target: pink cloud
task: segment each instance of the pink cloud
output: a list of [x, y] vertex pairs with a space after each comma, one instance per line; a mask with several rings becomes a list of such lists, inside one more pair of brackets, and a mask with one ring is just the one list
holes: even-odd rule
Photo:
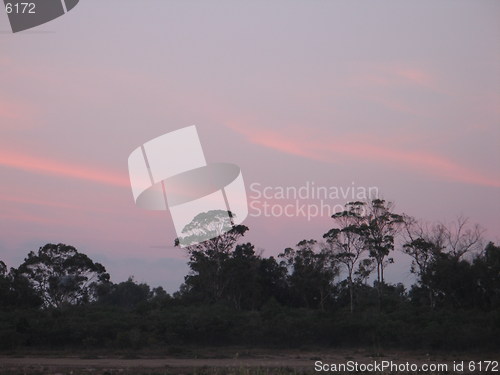
[[430, 92], [440, 95], [450, 95], [450, 91], [439, 78], [437, 74], [427, 67], [419, 66], [415, 64], [401, 63], [388, 63], [386, 64], [361, 64], [354, 67], [354, 70], [346, 80], [345, 85], [348, 90], [351, 90], [353, 95], [365, 101], [372, 102], [389, 110], [419, 116], [428, 116], [424, 107], [417, 101], [411, 100], [407, 94], [415, 91]]
[[11, 168], [23, 170], [28, 172], [46, 174], [61, 177], [90, 181], [114, 186], [129, 187], [129, 180], [127, 176], [119, 174], [115, 172], [87, 166], [43, 158], [36, 156], [4, 150], [0, 150], [0, 165]]
[[258, 144], [286, 153], [318, 160], [323, 160], [321, 153], [317, 153], [309, 146], [304, 147], [304, 140], [289, 138], [288, 139], [277, 137], [275, 132], [266, 130], [262, 130], [251, 134], [246, 134], [252, 143]]
[[488, 175], [464, 166], [443, 156], [430, 152], [421, 150], [413, 151], [406, 150], [385, 141], [373, 138], [356, 136], [345, 137], [338, 139], [325, 138], [313, 140], [308, 140], [309, 136], [305, 134], [285, 134], [276, 131], [259, 129], [255, 127], [249, 128], [233, 125], [228, 126], [246, 136], [250, 142], [286, 153], [324, 162], [336, 162], [341, 158], [366, 161], [367, 163], [378, 162], [390, 165], [397, 165], [405, 169], [412, 169], [423, 173], [441, 177], [450, 180], [485, 186], [500, 187], [500, 177]]
[[392, 96], [384, 96], [379, 93], [378, 95], [375, 94], [371, 95], [363, 95], [363, 99], [380, 105], [392, 111], [394, 111], [408, 114], [413, 115], [423, 116], [424, 114], [423, 112], [416, 109], [410, 104], [406, 103], [402, 100], [396, 97]]
[[88, 204], [84, 202], [79, 202], [84, 204], [77, 205], [60, 201], [53, 201], [38, 199], [31, 196], [28, 192], [25, 196], [16, 196], [12, 195], [0, 194], [0, 201], [30, 206], [37, 206], [54, 208], [58, 209], [69, 210], [72, 212], [81, 211], [96, 212], [108, 214], [116, 214], [120, 210], [120, 206], [114, 206], [113, 209], [106, 209], [102, 207], [104, 205], [99, 205], [94, 202], [92, 204]]
[[351, 81], [360, 84], [366, 83], [364, 84], [383, 86], [406, 86], [410, 85], [431, 88], [436, 88], [438, 79], [435, 75], [431, 73], [429, 69], [418, 65], [405, 63], [387, 63], [385, 64], [363, 64], [357, 67], [357, 73], [354, 73], [353, 78]]
[[429, 73], [421, 69], [415, 68], [407, 68], [403, 67], [401, 68], [397, 68], [394, 73], [397, 77], [401, 77], [405, 82], [414, 84], [419, 86], [433, 88], [435, 85], [434, 80]]

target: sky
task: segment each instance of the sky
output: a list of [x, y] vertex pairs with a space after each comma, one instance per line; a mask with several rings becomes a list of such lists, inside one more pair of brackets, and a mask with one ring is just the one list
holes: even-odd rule
[[[449, 223], [462, 214], [485, 229], [485, 238], [500, 243], [500, 1], [391, 1], [369, 2], [337, 1], [178, 1], [82, 0], [71, 12], [45, 25], [12, 35], [6, 14], [0, 11], [0, 259], [16, 268], [28, 253], [48, 243], [68, 243], [105, 265], [116, 283], [133, 275], [140, 282], [163, 286], [170, 292], [177, 290], [188, 270], [186, 252], [172, 246], [176, 236], [170, 212], [147, 211], [135, 206], [129, 181], [127, 159], [134, 149], [157, 136], [195, 124], [208, 162], [232, 162], [241, 168], [251, 207], [319, 204], [317, 199], [300, 200], [257, 197], [259, 191], [310, 185], [332, 188], [376, 187], [383, 198], [395, 202], [397, 212], [410, 214], [425, 221]], [[265, 256], [275, 255], [304, 239], [318, 239], [334, 225], [328, 214], [307, 218], [300, 212], [287, 216], [267, 217], [251, 209], [245, 223], [250, 229], [244, 240], [252, 242]], [[386, 270], [388, 281], [411, 281], [407, 258], [396, 252], [397, 262]], [[348, 199], [329, 199], [328, 204], [344, 204]]]

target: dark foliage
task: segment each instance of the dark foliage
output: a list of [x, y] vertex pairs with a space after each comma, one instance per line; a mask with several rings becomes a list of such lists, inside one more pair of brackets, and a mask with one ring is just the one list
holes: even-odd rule
[[[59, 349], [64, 348], [84, 349], [101, 348], [135, 349], [185, 345], [269, 345], [286, 347], [307, 345], [391, 347], [395, 348], [461, 350], [472, 348], [496, 349], [500, 347], [500, 247], [490, 242], [483, 251], [466, 257], [467, 252], [450, 250], [442, 243], [423, 236], [413, 238], [404, 244], [403, 250], [414, 258], [413, 270], [418, 280], [407, 292], [402, 284], [391, 285], [384, 282], [382, 276], [386, 251], [374, 262], [370, 250], [383, 248], [373, 243], [374, 234], [366, 231], [367, 224], [357, 216], [337, 231], [333, 229], [326, 234], [327, 244], [321, 244], [313, 240], [304, 240], [280, 254], [280, 259], [261, 257], [251, 243], [235, 244], [248, 228], [240, 226], [220, 241], [192, 246], [189, 250], [191, 271], [180, 290], [171, 296], [160, 287], [155, 288], [129, 280], [116, 284], [111, 283], [104, 267], [70, 246], [48, 244], [36, 253], [31, 252], [19, 268], [8, 271], [6, 265], [0, 261], [0, 351], [27, 348]], [[373, 286], [365, 281], [378, 264], [380, 268]], [[366, 241], [368, 258], [361, 259], [363, 245]]]

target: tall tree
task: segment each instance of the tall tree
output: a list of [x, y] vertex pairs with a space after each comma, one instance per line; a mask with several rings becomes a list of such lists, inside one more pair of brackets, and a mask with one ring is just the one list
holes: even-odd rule
[[[190, 258], [189, 263], [191, 270], [190, 274], [185, 277], [184, 291], [196, 294], [207, 302], [217, 302], [222, 299], [226, 291], [229, 281], [224, 274], [224, 265], [227, 261], [237, 242], [247, 231], [248, 227], [241, 225], [234, 225], [231, 219], [232, 215], [226, 211], [214, 210], [197, 215], [183, 230], [184, 236], [175, 240], [175, 246], [184, 245]], [[202, 242], [198, 242], [198, 238], [211, 238]]]
[[74, 247], [62, 244], [47, 244], [36, 252], [30, 252], [24, 262], [17, 270], [17, 276], [28, 280], [31, 285], [43, 301], [43, 307], [59, 307], [95, 301], [97, 297], [97, 290], [100, 285], [109, 282], [109, 275], [100, 263], [95, 263], [86, 255], [77, 251]]
[[[459, 267], [469, 270], [469, 264], [459, 262], [465, 258], [473, 259], [474, 254], [478, 255], [482, 242], [482, 230], [477, 224], [472, 226], [467, 218], [460, 216], [453, 222], [449, 224], [438, 223], [434, 224], [427, 224], [405, 215], [404, 220], [404, 229], [403, 233], [404, 239], [402, 251], [412, 257], [412, 263], [410, 271], [415, 274], [420, 288], [427, 293], [431, 308], [435, 308], [436, 298], [440, 292], [443, 299], [443, 289], [447, 289], [444, 285], [445, 280], [438, 280], [444, 273]], [[438, 285], [441, 291], [435, 290]], [[455, 293], [449, 290], [447, 294]]]
[[368, 202], [366, 206], [366, 219], [367, 223], [366, 232], [366, 243], [369, 250], [370, 257], [373, 258], [376, 264], [377, 276], [377, 290], [379, 294], [379, 303], [381, 298], [382, 287], [384, 283], [384, 270], [387, 265], [393, 262], [393, 258], [388, 257], [394, 249], [395, 238], [396, 234], [400, 231], [403, 220], [402, 215], [393, 213], [394, 204], [381, 199], [375, 199]]
[[329, 249], [333, 255], [344, 268], [346, 270], [350, 301], [350, 308], [351, 314], [354, 310], [354, 285], [353, 276], [357, 265], [366, 249], [365, 242], [365, 235], [367, 230], [367, 226], [362, 213], [365, 205], [365, 202], [350, 202], [345, 205], [345, 210], [332, 216], [335, 222], [335, 228], [331, 229], [322, 236], [325, 239]]
[[418, 288], [427, 293], [430, 307], [433, 309], [435, 306], [434, 292], [431, 284], [424, 282], [429, 279], [424, 277], [428, 272], [429, 267], [439, 258], [442, 252], [444, 239], [442, 230], [436, 226], [430, 227], [408, 215], [404, 215], [404, 232], [403, 230], [404, 242], [401, 250], [412, 258], [410, 272], [417, 276], [417, 280]]
[[442, 241], [439, 236], [433, 236], [433, 233], [420, 222], [408, 215], [404, 215], [404, 242], [401, 250], [412, 258], [411, 273], [416, 274], [419, 281], [423, 273], [425, 273], [429, 265], [438, 253], [443, 249], [442, 245]]
[[435, 230], [443, 244], [446, 252], [457, 259], [461, 259], [466, 253], [477, 253], [481, 251], [483, 247], [482, 237], [484, 230], [477, 224], [472, 225], [469, 221], [469, 219], [463, 216], [458, 216], [455, 221], [447, 225], [443, 224], [437, 224]]

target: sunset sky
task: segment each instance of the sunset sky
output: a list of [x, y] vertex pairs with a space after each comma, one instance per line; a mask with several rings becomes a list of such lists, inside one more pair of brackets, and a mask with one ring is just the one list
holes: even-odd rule
[[[65, 16], [32, 30], [12, 35], [6, 14], [0, 10], [0, 259], [17, 268], [27, 253], [49, 242], [71, 244], [106, 266], [116, 283], [130, 276], [175, 292], [188, 271], [184, 251], [172, 246], [176, 236], [169, 212], [144, 211], [134, 205], [127, 169], [127, 157], [138, 145], [166, 133], [195, 123], [208, 161], [240, 165], [246, 185], [300, 187], [309, 182], [325, 187], [376, 186], [384, 198], [396, 202], [396, 209], [427, 221], [451, 222], [457, 215], [465, 215], [485, 228], [485, 239], [500, 242], [500, 7], [500, 1], [395, 1], [367, 2], [339, 1], [175, 1], [84, 0]], [[267, 255], [275, 255], [305, 238], [320, 238], [333, 224], [330, 217], [249, 217], [244, 223], [251, 229], [246, 238]], [[398, 254], [402, 262], [388, 268], [388, 281], [411, 281], [406, 259]]]

